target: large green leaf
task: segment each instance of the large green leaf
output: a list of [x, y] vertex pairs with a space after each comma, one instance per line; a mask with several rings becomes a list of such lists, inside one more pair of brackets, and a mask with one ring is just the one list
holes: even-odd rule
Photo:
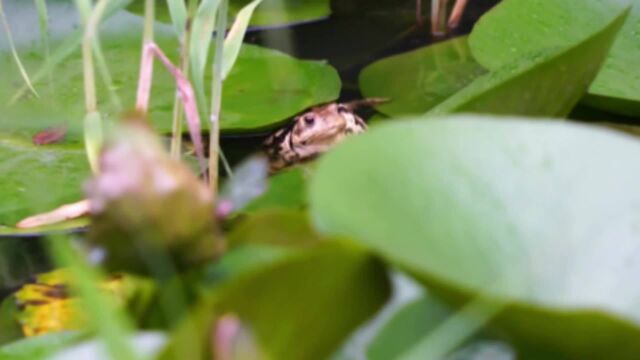
[[[545, 49], [570, 46], [585, 39], [595, 29], [600, 27], [607, 22], [609, 17], [617, 13], [621, 7], [628, 4], [629, 0], [614, 0], [610, 1], [594, 0], [565, 0], [545, 1], [507, 0], [502, 2], [482, 18], [476, 25], [470, 39], [470, 45], [475, 58], [483, 65], [491, 69], [497, 69], [502, 66]], [[640, 1], [632, 0], [634, 8], [617, 38], [602, 68], [589, 90], [588, 102], [601, 108], [636, 116], [640, 114], [640, 71], [637, 64], [640, 60]]]
[[311, 212], [318, 229], [327, 234], [353, 237], [426, 283], [450, 301], [457, 302], [479, 292], [505, 306], [495, 323], [524, 346], [550, 349], [571, 358], [603, 358], [632, 359], [640, 356], [640, 311], [636, 305], [640, 299], [640, 288], [636, 282], [640, 269], [635, 260], [640, 254], [638, 217], [640, 193], [634, 190], [640, 179], [640, 143], [635, 138], [605, 129], [538, 120], [468, 116], [431, 121], [401, 121], [371, 129], [368, 133], [347, 142], [321, 159], [310, 187]]
[[[520, 57], [510, 62], [492, 64], [496, 69], [478, 78], [468, 86], [433, 109], [432, 113], [467, 112], [540, 116], [566, 116], [582, 96], [598, 72], [619, 29], [625, 20], [628, 8], [620, 6], [602, 5], [604, 9], [597, 16], [600, 21], [594, 21], [585, 29], [580, 29], [584, 35], [581, 39], [565, 44], [541, 48], [531, 52], [526, 52]], [[471, 35], [469, 40], [473, 51], [474, 35], [483, 29], [482, 20], [477, 29]], [[567, 31], [575, 31], [575, 27], [582, 23], [576, 20], [577, 25], [565, 24]], [[578, 12], [591, 15], [586, 6], [584, 11]], [[484, 23], [488, 23], [491, 17], [484, 18]]]
[[37, 213], [50, 210], [62, 204], [77, 201], [82, 198], [82, 184], [88, 176], [89, 171], [84, 149], [76, 145], [49, 145], [37, 146], [22, 138], [4, 136], [0, 138], [0, 171], [3, 175], [0, 179], [0, 224], [10, 226], [25, 217]]
[[[274, 126], [298, 112], [312, 105], [333, 100], [339, 95], [340, 80], [336, 71], [325, 62], [298, 60], [277, 51], [251, 45], [244, 45], [234, 67], [224, 84], [221, 126], [223, 131], [247, 131]], [[84, 109], [82, 62], [78, 49], [70, 57], [55, 68], [52, 85], [45, 76], [34, 84], [40, 95], [40, 99], [23, 99], [0, 116], [0, 127], [18, 129], [42, 128], [63, 123], [70, 124], [70, 136], [80, 134]], [[113, 81], [116, 92], [120, 97], [125, 108], [133, 108], [137, 83], [142, 29], [141, 20], [128, 18], [127, 22], [118, 29], [108, 31], [101, 36], [102, 47]], [[156, 128], [164, 132], [170, 131], [175, 90], [174, 80], [161, 65], [157, 64], [155, 68], [150, 107], [150, 116]], [[11, 71], [0, 80], [0, 109], [4, 108], [7, 101], [22, 83], [17, 71]], [[170, 27], [159, 27], [156, 33], [156, 41], [175, 61], [178, 46]], [[98, 81], [99, 108], [106, 118], [117, 119], [120, 110], [114, 105], [104, 84]], [[42, 56], [39, 50], [23, 49], [20, 55], [28, 70], [36, 69], [42, 65]], [[12, 68], [10, 53], [0, 53], [0, 67]], [[210, 83], [210, 75], [206, 74], [204, 84]]]
[[608, 25], [612, 18], [618, 17], [621, 11], [628, 7], [629, 0], [566, 0], [544, 1], [514, 0], [503, 0], [477, 22], [469, 39], [469, 45], [476, 60], [481, 64], [490, 69], [497, 69], [518, 59], [529, 56], [533, 53], [538, 53], [541, 49], [570, 47], [584, 40], [600, 29]]
[[483, 74], [487, 71], [473, 59], [468, 48], [466, 37], [459, 37], [447, 41], [383, 59], [370, 65], [361, 72], [359, 79], [360, 89], [365, 97], [383, 97], [391, 100], [377, 107], [378, 110], [390, 116], [394, 116], [424, 113], [466, 86], [477, 77]]
[[591, 105], [606, 110], [629, 116], [640, 117], [640, 69], [638, 65], [640, 61], [640, 1], [633, 0], [633, 7], [632, 11], [620, 32], [601, 70], [589, 89], [588, 95], [582, 100]]
[[[252, 331], [259, 346], [271, 359], [324, 359], [334, 351], [357, 326], [373, 314], [385, 302], [390, 290], [384, 266], [367, 252], [350, 244], [328, 243], [308, 250], [295, 252], [279, 261], [272, 262], [239, 275], [215, 292], [212, 297], [202, 303], [178, 331], [164, 358], [210, 359], [207, 354], [211, 349], [211, 330], [217, 316], [234, 313]], [[193, 352], [187, 356], [176, 352], [181, 346]]]

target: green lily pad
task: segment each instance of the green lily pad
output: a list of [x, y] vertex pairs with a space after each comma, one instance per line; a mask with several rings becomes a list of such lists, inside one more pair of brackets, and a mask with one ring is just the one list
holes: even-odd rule
[[[222, 131], [251, 131], [275, 126], [300, 111], [315, 104], [331, 101], [338, 97], [340, 89], [340, 80], [336, 71], [325, 62], [299, 60], [274, 50], [245, 44], [233, 69], [224, 84], [221, 124]], [[82, 67], [82, 60], [78, 49], [66, 60], [56, 67], [51, 87], [46, 76], [34, 83], [41, 99], [27, 98], [10, 107], [12, 115], [0, 116], [0, 127], [18, 129], [33, 128], [35, 123], [40, 129], [66, 122], [70, 128], [70, 135], [80, 134], [84, 109], [84, 97]], [[109, 31], [101, 37], [103, 51], [113, 80], [113, 87], [124, 109], [132, 108], [135, 102], [142, 31], [142, 21], [129, 21], [122, 29]], [[170, 132], [175, 88], [174, 80], [160, 63], [156, 63], [150, 105], [150, 116], [156, 129], [162, 132]], [[115, 104], [106, 86], [97, 75], [99, 107], [105, 118], [113, 120], [118, 118], [121, 108]], [[169, 26], [157, 28], [156, 39], [160, 46], [175, 61], [178, 46]], [[16, 71], [12, 71], [7, 78], [0, 81], [1, 90], [0, 107], [4, 108], [8, 99], [22, 84]], [[42, 55], [38, 49], [22, 49], [21, 55], [26, 67], [32, 72], [42, 65]], [[2, 53], [0, 57], [0, 67], [14, 68], [9, 53]], [[207, 74], [205, 84], [211, 83]], [[52, 116], [46, 116], [48, 108]]]
[[628, 116], [640, 117], [640, 69], [638, 65], [640, 61], [640, 1], [633, 0], [633, 9], [615, 41], [607, 59], [598, 75], [592, 84], [587, 95], [583, 100], [586, 104], [605, 110]]
[[640, 310], [636, 305], [640, 299], [640, 288], [637, 284], [640, 228], [640, 192], [634, 191], [640, 179], [640, 142], [634, 137], [604, 129], [551, 121], [467, 116], [433, 121], [399, 121], [371, 129], [368, 133], [347, 142], [321, 159], [310, 187], [310, 210], [317, 228], [326, 235], [348, 236], [359, 241], [428, 285], [445, 300], [455, 304], [482, 293], [487, 300], [505, 306], [494, 322], [520, 346], [553, 351], [567, 358], [594, 359], [610, 358], [631, 359], [640, 357]]
[[[547, 1], [508, 0], [503, 1], [481, 19], [476, 25], [470, 37], [470, 46], [474, 55], [479, 63], [491, 69], [495, 69], [536, 52], [549, 48], [570, 46], [585, 39], [593, 29], [602, 26], [612, 14], [616, 14], [622, 6], [628, 5], [629, 1], [577, 1], [569, 0]], [[601, 70], [589, 89], [589, 94], [584, 101], [593, 106], [627, 115], [636, 116], [640, 115], [640, 72], [637, 65], [640, 60], [640, 1], [632, 0], [633, 10], [619, 34]]]
[[[587, 28], [588, 32], [582, 28], [584, 39], [566, 44], [540, 49], [532, 53], [527, 51], [520, 57], [510, 62], [493, 64], [497, 68], [485, 75], [479, 77], [468, 86], [431, 110], [435, 114], [455, 112], [465, 112], [563, 117], [567, 115], [583, 95], [598, 72], [618, 31], [625, 20], [628, 8], [620, 6], [606, 6], [607, 10], [597, 15], [599, 21], [592, 22]], [[474, 30], [469, 40], [473, 51], [475, 33], [483, 29], [483, 23], [489, 23], [490, 16], [479, 22], [478, 30]], [[565, 25], [570, 29], [574, 29], [574, 24]], [[584, 14], [591, 14], [584, 9]]]
[[[367, 252], [351, 244], [331, 242], [302, 251], [296, 251], [280, 260], [241, 274], [214, 292], [210, 298], [202, 302], [177, 331], [163, 359], [183, 358], [196, 359], [209, 359], [211, 348], [210, 334], [216, 318], [224, 314], [235, 314], [253, 333], [258, 346], [272, 359], [323, 359], [332, 354], [348, 334], [380, 308], [389, 296], [390, 288], [384, 265]], [[191, 350], [190, 354], [184, 354], [180, 349]]]
[[[326, 17], [331, 13], [330, 4], [330, 0], [263, 0], [252, 16], [250, 24], [256, 26], [281, 25], [314, 20]], [[251, 0], [231, 0], [229, 4], [229, 11], [234, 15], [244, 6], [248, 4]]]
[[629, 1], [623, 0], [602, 1], [598, 0], [563, 0], [549, 1], [503, 0], [477, 22], [469, 38], [469, 45], [474, 56], [479, 63], [490, 69], [497, 69], [514, 61], [545, 49], [573, 46], [577, 43], [585, 40], [595, 32], [606, 26], [623, 11], [629, 7]]
[[[257, 7], [249, 23], [253, 26], [261, 26], [284, 25], [320, 19], [329, 16], [331, 12], [329, 0], [263, 0], [261, 4]], [[156, 20], [171, 24], [171, 19], [168, 8], [164, 1], [156, 3]], [[232, 17], [234, 17], [242, 7], [248, 4], [251, 0], [231, 0], [229, 3], [229, 10]], [[140, 15], [144, 13], [144, 0], [136, 0], [126, 9], [132, 12]]]
[[425, 47], [378, 61], [365, 68], [359, 76], [359, 85], [364, 97], [383, 97], [392, 100], [377, 107], [379, 111], [391, 116], [422, 114], [435, 106], [466, 86], [477, 77], [487, 72], [472, 57], [467, 44], [467, 37], [459, 37], [430, 46]]
[[34, 145], [29, 141], [21, 138], [2, 136], [0, 140], [0, 171], [3, 175], [0, 179], [0, 197], [2, 201], [0, 207], [0, 225], [11, 226], [24, 217], [38, 213], [51, 210], [63, 204], [78, 201], [83, 198], [82, 185], [89, 175], [89, 169], [83, 147], [75, 145], [57, 144], [38, 146]]

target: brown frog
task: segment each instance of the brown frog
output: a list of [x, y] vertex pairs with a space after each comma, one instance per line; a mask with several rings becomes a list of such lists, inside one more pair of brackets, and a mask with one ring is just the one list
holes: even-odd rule
[[310, 160], [325, 152], [351, 135], [364, 132], [367, 128], [365, 121], [355, 113], [356, 109], [363, 106], [373, 106], [385, 102], [387, 99], [373, 98], [343, 103], [331, 103], [316, 107], [294, 118], [292, 122], [269, 136], [263, 144], [270, 161], [270, 169], [271, 173], [295, 164]]

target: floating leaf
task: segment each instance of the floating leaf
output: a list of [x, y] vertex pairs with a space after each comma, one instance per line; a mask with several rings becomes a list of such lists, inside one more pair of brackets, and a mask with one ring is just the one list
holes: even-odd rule
[[610, 357], [630, 359], [639, 357], [640, 313], [636, 304], [640, 299], [640, 287], [635, 285], [640, 269], [634, 260], [640, 253], [638, 224], [640, 193], [632, 191], [640, 180], [640, 143], [634, 138], [617, 132], [567, 123], [509, 118], [466, 117], [434, 120], [400, 121], [374, 128], [362, 136], [349, 141], [321, 159], [310, 187], [311, 213], [318, 228], [325, 234], [350, 236], [373, 249], [455, 303], [481, 292], [488, 298], [506, 302], [507, 307], [495, 322], [522, 346], [551, 350], [568, 358], [595, 359]]
[[640, 61], [640, 1], [633, 0], [633, 7], [632, 11], [620, 32], [601, 70], [589, 89], [588, 95], [583, 99], [585, 103], [598, 108], [629, 116], [640, 117], [640, 69], [637, 65]]
[[[224, 84], [223, 95], [224, 106], [221, 118], [221, 131], [254, 131], [275, 126], [295, 114], [313, 105], [335, 100], [340, 92], [340, 79], [336, 71], [326, 62], [299, 60], [280, 52], [252, 45], [243, 45], [234, 66]], [[77, 50], [67, 60], [56, 66], [54, 71], [53, 88], [65, 90], [52, 92], [48, 86], [40, 86], [48, 80], [41, 78], [33, 82], [35, 87], [42, 88], [41, 99], [24, 98], [12, 107], [5, 106], [9, 98], [16, 90], [14, 81], [19, 80], [16, 73], [9, 73], [7, 79], [3, 78], [0, 90], [0, 129], [9, 129], [14, 133], [28, 130], [30, 136], [48, 127], [67, 125], [69, 130], [67, 137], [68, 141], [79, 141], [84, 111], [83, 107], [82, 64], [80, 54]], [[101, 35], [102, 48], [117, 92], [125, 107], [133, 107], [137, 82], [142, 26], [141, 22], [133, 21], [118, 31], [112, 30]], [[149, 114], [156, 129], [161, 132], [170, 133], [175, 89], [175, 81], [163, 68], [155, 67]], [[99, 103], [98, 108], [107, 121], [117, 120], [119, 115], [110, 100], [108, 90], [99, 82], [97, 91]], [[158, 28], [155, 37], [161, 48], [167, 52], [174, 62], [178, 44], [170, 30], [165, 28]], [[40, 66], [41, 58], [39, 50], [19, 49], [27, 71]], [[0, 53], [0, 67], [5, 67], [11, 60], [10, 53]], [[210, 83], [210, 76], [207, 72], [203, 83]]]
[[[628, 8], [610, 5], [606, 11], [596, 15], [600, 20], [589, 25], [586, 30], [581, 28], [584, 37], [563, 46], [545, 47], [532, 53], [528, 52], [511, 62], [496, 64], [496, 69], [478, 78], [465, 88], [431, 110], [435, 114], [454, 112], [465, 112], [526, 115], [535, 116], [566, 116], [580, 99], [597, 73], [619, 29], [625, 20]], [[476, 31], [482, 33], [481, 20], [478, 30], [474, 30], [469, 39], [473, 51], [474, 38]], [[591, 15], [588, 7], [583, 11], [586, 15]], [[488, 16], [483, 22], [488, 22], [492, 17]], [[570, 24], [571, 30], [575, 26]]]
[[381, 97], [391, 99], [387, 103], [377, 106], [378, 110], [390, 116], [395, 116], [424, 113], [466, 86], [477, 77], [483, 74], [487, 71], [473, 59], [468, 48], [466, 37], [459, 37], [447, 41], [383, 59], [370, 65], [363, 70], [359, 78], [360, 89], [365, 97]]
[[[580, 1], [566, 0], [546, 1], [508, 0], [502, 2], [478, 21], [470, 37], [470, 45], [473, 53], [480, 64], [495, 70], [516, 60], [528, 57], [545, 49], [573, 46], [577, 43], [584, 41], [594, 29], [601, 27], [612, 16], [619, 12], [620, 8], [629, 4], [627, 0], [600, 1], [596, 0]], [[637, 64], [640, 60], [640, 1], [632, 0], [634, 8], [617, 37], [602, 68], [589, 89], [589, 95], [586, 99], [587, 103], [605, 109], [634, 116], [640, 115], [640, 71]], [[558, 80], [556, 84], [560, 87], [566, 82]], [[593, 58], [589, 58], [596, 63], [601, 63]]]
[[[307, 0], [303, 1], [297, 0], [264, 0], [262, 5], [256, 11], [254, 15], [251, 19], [251, 25], [257, 26], [282, 25], [314, 20], [326, 17], [330, 14], [331, 10], [329, 4], [330, 0]], [[236, 16], [249, 1], [247, 0], [230, 0], [230, 12]]]
[[31, 143], [31, 139], [25, 139], [14, 137], [0, 136], [0, 171], [4, 174], [0, 179], [0, 197], [2, 201], [0, 208], [0, 224], [7, 226], [12, 226], [21, 219], [30, 215], [50, 210], [62, 204], [77, 201], [82, 198], [82, 184], [89, 174], [88, 165], [84, 149], [78, 145], [60, 144], [54, 144], [43, 146], [38, 146]]
[[[330, 5], [330, 0], [263, 0], [264, 4], [256, 9], [255, 15], [251, 19], [250, 24], [257, 27], [272, 26], [285, 26], [324, 18], [329, 16], [331, 12]], [[229, 10], [232, 17], [237, 16], [241, 9], [252, 1], [250, 0], [229, 0]], [[156, 10], [157, 14], [156, 19], [164, 22], [171, 23], [171, 18], [168, 7], [164, 7], [164, 1], [157, 4]], [[142, 14], [144, 7], [144, 0], [136, 0], [129, 6], [128, 10], [137, 14]]]

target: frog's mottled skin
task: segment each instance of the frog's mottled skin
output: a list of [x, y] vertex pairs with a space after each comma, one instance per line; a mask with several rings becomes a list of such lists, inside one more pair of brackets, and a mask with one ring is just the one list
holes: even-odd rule
[[270, 169], [272, 173], [289, 166], [312, 159], [328, 150], [351, 135], [364, 132], [367, 128], [367, 124], [354, 111], [357, 107], [365, 105], [371, 106], [383, 102], [383, 99], [367, 99], [348, 103], [332, 103], [317, 107], [296, 117], [290, 124], [272, 134], [264, 143], [265, 150], [270, 159]]

